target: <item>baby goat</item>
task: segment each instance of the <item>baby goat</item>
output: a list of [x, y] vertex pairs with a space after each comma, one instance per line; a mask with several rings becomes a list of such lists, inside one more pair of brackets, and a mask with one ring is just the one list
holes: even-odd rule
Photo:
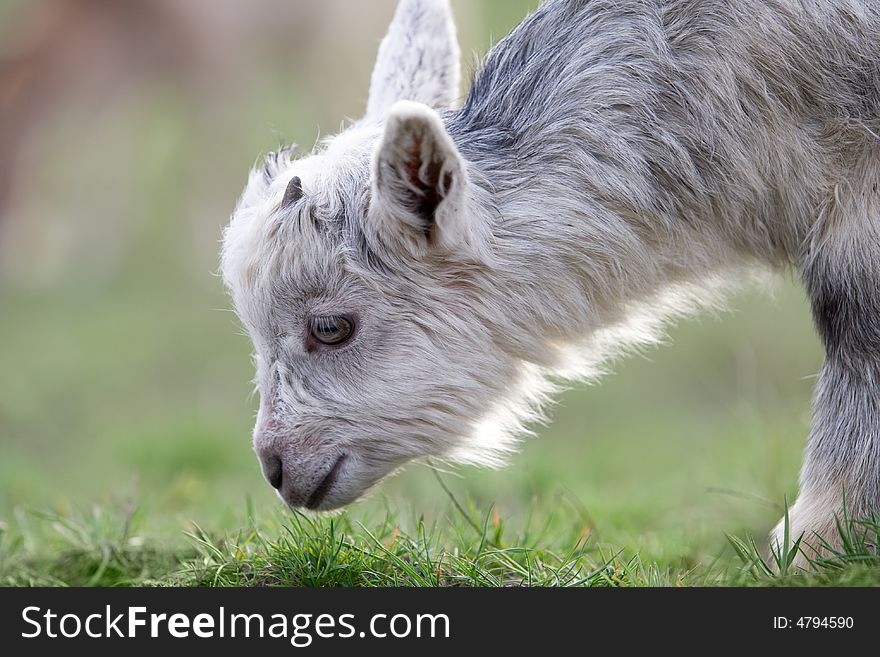
[[804, 282], [827, 356], [816, 389], [814, 417], [796, 504], [791, 510], [792, 535], [833, 540], [844, 493], [850, 515], [864, 515], [880, 507], [880, 7], [869, 0], [549, 0], [493, 48], [458, 107], [459, 53], [447, 0], [402, 0], [379, 51], [364, 117], [299, 160], [284, 148], [252, 173], [224, 236], [222, 274], [255, 347], [260, 404], [253, 440], [266, 477], [289, 505], [328, 510], [352, 502], [386, 474], [413, 458], [428, 456], [491, 464], [507, 453], [553, 389], [547, 376], [590, 377], [610, 352], [654, 339], [665, 320], [712, 302], [726, 283], [758, 267], [795, 267]]

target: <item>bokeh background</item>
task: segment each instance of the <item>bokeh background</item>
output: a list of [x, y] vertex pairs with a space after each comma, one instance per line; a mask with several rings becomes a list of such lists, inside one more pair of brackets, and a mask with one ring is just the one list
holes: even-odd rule
[[[374, 54], [394, 9], [394, 0], [184, 0], [51, 0], [0, 0], [0, 524], [36, 508], [71, 513], [90, 508], [137, 506], [146, 531], [157, 541], [174, 541], [193, 523], [220, 531], [241, 525], [249, 503], [258, 512], [283, 513], [251, 453], [249, 437], [257, 401], [251, 389], [250, 343], [240, 332], [216, 273], [219, 237], [253, 162], [283, 142], [306, 146], [363, 112]], [[576, 388], [561, 397], [548, 427], [540, 427], [506, 469], [495, 472], [462, 467], [446, 478], [453, 490], [479, 510], [495, 507], [510, 524], [525, 524], [535, 509], [561, 508], [563, 521], [588, 524], [597, 540], [659, 559], [689, 559], [721, 550], [725, 532], [764, 532], [778, 519], [785, 494], [792, 500], [809, 420], [810, 389], [822, 358], [802, 292], [784, 276], [769, 293], [747, 292], [731, 300], [729, 311], [685, 322], [670, 330], [668, 344], [620, 362], [599, 385]], [[349, 512], [366, 523], [377, 509], [395, 509], [404, 524], [420, 516], [437, 519], [451, 512], [448, 498], [425, 466], [412, 466]], [[478, 57], [534, 7], [537, 0], [453, 0], [468, 81]]]

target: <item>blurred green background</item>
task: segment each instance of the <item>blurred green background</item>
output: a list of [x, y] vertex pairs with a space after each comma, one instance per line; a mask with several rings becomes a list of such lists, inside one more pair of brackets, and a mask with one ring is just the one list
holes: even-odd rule
[[[363, 109], [374, 53], [394, 8], [393, 0], [131, 1], [74, 0], [37, 3], [0, 0], [0, 519], [11, 519], [19, 509], [53, 509], [65, 514], [94, 505], [139, 505], [147, 529], [162, 540], [175, 541], [192, 522], [220, 531], [243, 523], [248, 498], [258, 511], [281, 509], [250, 449], [250, 430], [258, 401], [252, 392], [249, 342], [240, 332], [216, 273], [219, 236], [254, 161], [284, 141], [308, 146]], [[747, 293], [731, 300], [730, 311], [685, 322], [671, 330], [668, 344], [622, 361], [599, 385], [574, 389], [560, 398], [551, 423], [499, 472], [460, 467], [448, 480], [455, 491], [485, 511], [493, 501], [508, 523], [523, 524], [533, 507], [571, 509], [571, 523], [589, 522], [596, 539], [661, 560], [716, 553], [724, 543], [724, 532], [751, 531], [761, 535], [778, 519], [784, 494], [792, 499], [809, 420], [810, 389], [822, 358], [803, 294], [786, 278], [769, 293]], [[427, 468], [416, 464], [349, 511], [366, 522], [385, 505], [400, 511], [402, 524], [449, 513], [449, 501]], [[468, 81], [477, 57], [535, 6], [535, 0], [454, 0]]]

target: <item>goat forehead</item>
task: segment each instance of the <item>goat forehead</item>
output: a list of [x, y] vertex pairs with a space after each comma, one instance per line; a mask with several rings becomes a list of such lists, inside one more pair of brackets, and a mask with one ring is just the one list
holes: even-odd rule
[[[320, 285], [322, 277], [340, 269], [347, 242], [361, 232], [361, 222], [369, 191], [369, 173], [372, 150], [379, 134], [378, 127], [354, 127], [321, 143], [316, 153], [302, 159], [289, 161], [276, 169], [271, 180], [266, 181], [260, 173], [253, 171], [238, 207], [225, 233], [222, 268], [224, 277], [234, 296], [252, 295], [283, 280], [313, 288]], [[294, 175], [300, 179], [303, 192], [302, 198], [291, 208], [282, 207], [286, 187]]]
[[289, 161], [288, 165], [279, 172], [272, 184], [272, 196], [283, 197], [287, 184], [294, 175], [301, 179], [305, 198], [311, 196], [314, 203], [322, 205], [332, 206], [342, 197], [368, 184], [372, 154], [381, 131], [375, 126], [355, 126], [339, 134], [322, 140], [314, 153], [302, 159]]

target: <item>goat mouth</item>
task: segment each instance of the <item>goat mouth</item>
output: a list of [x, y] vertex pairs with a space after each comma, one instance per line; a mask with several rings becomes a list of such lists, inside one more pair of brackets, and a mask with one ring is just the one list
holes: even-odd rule
[[335, 482], [342, 465], [346, 458], [346, 454], [341, 454], [337, 459], [332, 467], [311, 494], [306, 503], [305, 507], [311, 510], [316, 510], [320, 505]]

